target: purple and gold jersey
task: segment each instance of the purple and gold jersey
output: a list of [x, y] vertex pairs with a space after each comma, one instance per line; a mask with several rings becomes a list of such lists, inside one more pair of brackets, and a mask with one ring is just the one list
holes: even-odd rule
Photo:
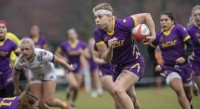
[[118, 38], [118, 43], [116, 44], [114, 49], [113, 52], [112, 64], [124, 64], [129, 63], [134, 61], [139, 58], [138, 57], [139, 52], [134, 45], [134, 43], [131, 34], [131, 29], [137, 25], [137, 21], [135, 17], [134, 16], [130, 16], [123, 19], [114, 19], [113, 22], [114, 27], [112, 31], [110, 33], [106, 33], [106, 32], [98, 28], [95, 29], [94, 34], [94, 38], [97, 46], [102, 44], [105, 43], [108, 47], [108, 40], [109, 40], [115, 37]]
[[200, 27], [196, 26], [198, 25], [193, 24], [191, 25], [187, 28], [187, 29], [192, 41], [194, 46], [193, 50], [194, 52], [194, 57], [193, 55], [194, 61], [200, 62]]
[[17, 95], [16, 97], [4, 98], [0, 98], [0, 109], [18, 109], [19, 99], [19, 98]]
[[78, 72], [80, 69], [80, 63], [81, 65], [80, 59], [81, 53], [85, 50], [86, 46], [86, 43], [82, 41], [78, 40], [79, 41], [75, 44], [71, 44], [67, 41], [62, 42], [59, 47], [60, 47], [63, 52], [64, 56], [66, 56], [67, 60], [68, 58], [69, 64], [72, 64], [73, 65], [75, 69], [74, 72]]
[[164, 61], [164, 64], [169, 65], [174, 65], [176, 64], [175, 60], [180, 57], [182, 57], [185, 55], [183, 54], [185, 50], [184, 46], [184, 42], [191, 38], [189, 36], [187, 31], [183, 26], [179, 24], [175, 24], [169, 31], [165, 32], [164, 32], [161, 30], [159, 30], [156, 34], [156, 40], [151, 44], [149, 44], [153, 47], [159, 46], [161, 51], [162, 57]]
[[2, 72], [2, 73], [9, 69], [10, 67], [10, 56], [11, 52], [17, 50], [18, 46], [14, 42], [7, 38], [3, 41], [5, 42], [0, 42], [0, 72]]
[[[43, 50], [44, 45], [47, 43], [45, 37], [41, 35], [39, 38], [34, 40], [35, 39], [33, 39], [35, 47], [38, 48], [42, 48]], [[24, 37], [28, 38], [31, 38], [32, 39], [30, 35], [28, 35]]]

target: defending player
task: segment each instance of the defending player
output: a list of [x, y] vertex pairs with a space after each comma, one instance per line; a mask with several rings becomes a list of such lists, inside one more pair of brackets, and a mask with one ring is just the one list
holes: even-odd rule
[[[113, 64], [112, 69], [116, 71], [113, 75], [114, 84], [113, 88], [114, 92], [114, 96], [118, 99], [121, 104], [123, 109], [137, 109], [140, 107], [136, 105], [133, 105], [132, 101], [130, 97], [126, 92], [129, 89], [133, 87], [136, 83], [142, 76], [144, 72], [144, 60], [142, 56], [140, 54], [132, 39], [131, 33], [131, 29], [140, 23], [144, 22], [145, 21], [148, 26], [149, 27], [151, 32], [151, 36], [147, 37], [150, 41], [145, 44], [147, 44], [154, 40], [155, 38], [155, 30], [154, 23], [150, 14], [146, 13], [137, 14], [127, 17], [123, 19], [114, 18], [112, 12], [113, 14], [113, 10], [112, 8], [109, 4], [105, 3], [101, 3], [93, 8], [93, 11], [97, 27], [94, 32], [94, 36], [97, 47], [100, 54], [105, 61], [107, 63], [111, 62]], [[135, 96], [135, 98], [133, 99], [137, 101]]]
[[[78, 96], [80, 86], [83, 80], [83, 74], [79, 71], [81, 71], [81, 66], [83, 66], [83, 58], [85, 58], [86, 52], [86, 44], [78, 39], [78, 35], [75, 29], [73, 28], [72, 28], [67, 31], [68, 40], [61, 43], [59, 47], [58, 47], [56, 51], [56, 55], [59, 57], [62, 57], [63, 60], [67, 60], [66, 61], [74, 66], [75, 70], [71, 71], [66, 71], [66, 78], [69, 84], [69, 90], [67, 90], [67, 100], [71, 101], [70, 102], [71, 108], [75, 108], [75, 102]], [[72, 97], [70, 100], [70, 96], [72, 92], [73, 93]]]
[[9, 59], [12, 51], [14, 51], [16, 53], [18, 52], [17, 48], [19, 47], [14, 42], [7, 38], [6, 39], [7, 29], [7, 24], [6, 22], [1, 20], [0, 23], [0, 81], [1, 79], [0, 86], [0, 97], [10, 97], [14, 96], [13, 93], [14, 88], [13, 83], [12, 74], [12, 70], [13, 70], [10, 65], [10, 61]]
[[[161, 30], [159, 30], [156, 34], [156, 39], [148, 48], [149, 54], [155, 68], [156, 73], [157, 72], [161, 72], [161, 75], [165, 77], [166, 79], [167, 84], [176, 92], [178, 99], [179, 103], [183, 109], [190, 109], [190, 105], [189, 101], [191, 101], [192, 97], [191, 90], [191, 86], [192, 72], [191, 65], [188, 61], [188, 56], [191, 54], [192, 50], [192, 42], [186, 30], [182, 25], [178, 24], [176, 24], [175, 19], [172, 12], [170, 12], [166, 11], [161, 14], [160, 19]], [[163, 65], [158, 65], [158, 64], [155, 59], [155, 49], [158, 45], [159, 46], [162, 54], [163, 61], [164, 61]], [[186, 49], [185, 50], [184, 46], [187, 45]]]
[[38, 109], [39, 100], [38, 102], [38, 100], [32, 93], [24, 91], [20, 96], [5, 98], [0, 98], [0, 109]]
[[[200, 66], [199, 68], [200, 64], [200, 27], [199, 29], [200, 25], [200, 5], [197, 5], [193, 7], [192, 12], [191, 21], [192, 21], [190, 26], [187, 28], [188, 32], [191, 37], [191, 39], [194, 45], [194, 48], [193, 55], [190, 56], [190, 60], [192, 64], [193, 74], [193, 76], [194, 80], [198, 87], [199, 90], [200, 88]], [[197, 89], [196, 95], [199, 95], [197, 94], [199, 93]]]
[[[38, 101], [44, 101], [48, 106], [53, 107], [60, 107], [61, 109], [65, 109], [67, 108], [66, 104], [62, 103], [63, 102], [57, 99], [54, 99], [56, 84], [56, 75], [55, 68], [52, 62], [57, 63], [69, 70], [73, 70], [73, 66], [66, 63], [66, 62], [54, 55], [50, 52], [43, 49], [35, 48], [34, 46], [34, 42], [29, 38], [23, 38], [21, 41], [20, 46], [21, 54], [15, 64], [14, 68], [13, 75], [15, 90], [15, 95], [19, 95], [21, 92], [19, 88], [18, 74], [19, 72], [18, 71], [24, 68], [30, 69], [29, 77], [30, 89], [33, 94], [40, 100]], [[40, 108], [45, 109], [44, 104], [40, 102]]]

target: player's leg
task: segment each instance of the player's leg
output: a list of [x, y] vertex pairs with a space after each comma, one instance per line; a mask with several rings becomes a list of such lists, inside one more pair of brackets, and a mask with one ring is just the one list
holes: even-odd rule
[[197, 87], [196, 88], [197, 92], [197, 96], [200, 92], [199, 93], [200, 89], [200, 74], [198, 77], [197, 75], [194, 79], [195, 82]]
[[66, 78], [68, 83], [68, 87], [67, 92], [68, 90], [67, 95], [67, 99], [68, 101], [71, 94], [71, 92], [74, 90], [78, 90], [78, 84], [76, 80], [75, 76], [71, 71], [70, 73], [66, 73]]
[[98, 69], [97, 68], [95, 69], [91, 72], [91, 77], [92, 91], [91, 93], [92, 97], [96, 97], [98, 95], [102, 95], [103, 93], [103, 92], [100, 79], [99, 80]]
[[70, 103], [72, 109], [76, 107], [75, 103], [78, 97], [79, 91], [81, 84], [83, 81], [83, 75], [80, 73], [76, 73], [74, 74], [75, 80], [76, 85], [74, 85], [72, 99]]
[[191, 107], [192, 107], [192, 83], [187, 85], [186, 84], [182, 85], [184, 86], [184, 90], [187, 98], [189, 102]]
[[175, 72], [173, 72], [169, 74], [166, 79], [167, 85], [168, 83], [170, 87], [175, 91], [178, 98], [179, 103], [183, 109], [190, 109], [190, 105], [188, 100], [184, 91], [182, 80], [180, 76], [180, 75]]
[[42, 92], [43, 92], [42, 88], [42, 84], [41, 81], [34, 80], [36, 81], [33, 82], [32, 80], [30, 83], [30, 90], [33, 95], [38, 98], [39, 102], [39, 109], [48, 109], [45, 105]]
[[105, 75], [100, 78], [100, 79], [104, 88], [108, 91], [113, 98], [114, 100], [115, 105], [115, 109], [122, 109], [122, 108], [119, 101], [118, 100], [114, 95], [113, 89], [114, 83], [112, 79], [112, 76], [110, 75]]
[[133, 103], [134, 107], [134, 109], [140, 109], [140, 105], [138, 101], [135, 89], [135, 88], [134, 84], [132, 87], [127, 90], [127, 93], [130, 97]]
[[114, 93], [115, 95], [119, 100], [123, 108], [124, 109], [134, 109], [134, 107], [131, 99], [126, 92], [126, 90], [127, 90], [139, 80], [139, 77], [137, 75], [132, 72], [127, 70], [123, 70], [119, 75], [116, 80], [114, 84]]
[[57, 99], [54, 98], [55, 94], [56, 86], [56, 82], [51, 80], [46, 80], [48, 81], [44, 81], [42, 84], [43, 94], [45, 103], [49, 106], [52, 107], [60, 107], [62, 109], [66, 109], [67, 108], [65, 102], [64, 104], [61, 100]]
[[70, 89], [68, 93], [73, 96], [72, 97], [69, 101], [69, 99], [67, 99], [70, 103], [71, 107], [75, 107], [75, 101], [77, 97], [79, 88], [79, 84], [77, 80], [77, 78], [74, 73], [67, 73], [66, 76], [67, 82], [68, 80], [69, 87]]

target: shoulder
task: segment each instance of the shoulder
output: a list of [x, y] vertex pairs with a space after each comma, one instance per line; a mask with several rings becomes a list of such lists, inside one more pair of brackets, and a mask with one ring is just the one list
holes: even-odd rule
[[175, 24], [175, 29], [180, 30], [186, 30], [186, 29], [183, 25], [179, 24]]
[[189, 32], [194, 30], [195, 27], [194, 24], [191, 24], [191, 26], [190, 24], [188, 28], [187, 26], [187, 31]]
[[163, 34], [162, 30], [158, 30], [156, 33], [156, 37], [158, 37], [162, 35]]
[[9, 31], [6, 35], [6, 37], [12, 40], [12, 39], [18, 37], [16, 35], [10, 32]]

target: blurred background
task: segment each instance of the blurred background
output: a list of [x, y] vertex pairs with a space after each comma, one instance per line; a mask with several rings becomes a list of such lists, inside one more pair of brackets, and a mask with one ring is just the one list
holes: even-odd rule
[[[29, 33], [30, 27], [33, 25], [39, 25], [41, 33], [45, 36], [53, 53], [60, 43], [67, 38], [65, 34], [67, 29], [72, 28], [72, 27], [76, 29], [79, 35], [79, 39], [86, 41], [91, 37], [93, 37], [93, 31], [95, 27], [94, 17], [92, 11], [93, 7], [99, 3], [105, 2], [110, 3], [114, 10], [114, 15], [119, 18], [124, 18], [131, 15], [143, 12], [150, 12], [154, 20], [156, 26], [156, 30], [160, 29], [159, 25], [159, 21], [160, 13], [164, 10], [169, 10], [174, 12], [176, 19], [177, 23], [187, 26], [191, 12], [192, 7], [198, 4], [200, 4], [200, 0], [0, 0], [0, 20], [4, 20], [8, 22], [8, 31], [9, 31], [15, 34], [20, 38], [22, 38]], [[144, 56], [146, 65], [144, 78], [138, 83], [143, 85], [155, 82], [154, 77], [155, 73], [151, 65], [147, 52], [146, 46], [138, 44], [142, 55]], [[142, 108], [151, 109], [158, 109], [163, 108], [163, 104], [168, 101], [172, 100], [170, 105], [174, 106], [174, 101], [177, 105], [176, 109], [179, 109], [175, 95], [172, 93], [173, 95], [169, 94], [161, 97], [166, 98], [160, 103], [156, 103], [160, 105], [155, 108], [155, 106], [148, 102], [152, 100], [150, 96], [146, 98], [141, 97], [142, 103], [148, 103], [151, 105], [142, 106]], [[156, 92], [152, 89], [148, 89], [148, 94], [142, 90], [140, 88], [139, 97], [145, 95], [152, 95], [159, 94], [160, 97], [164, 93], [170, 92], [168, 88], [162, 92]], [[84, 107], [81, 109], [94, 109], [94, 107], [86, 107], [90, 104], [84, 103], [83, 105], [81, 98], [79, 102], [78, 100], [79, 107]], [[108, 103], [113, 99], [105, 97], [100, 99], [103, 101], [101, 102]], [[65, 94], [64, 90], [57, 93], [57, 96], [64, 99], [63, 94]], [[200, 103], [196, 103], [200, 100], [195, 99], [196, 109], [200, 109]], [[113, 104], [108, 108], [106, 103], [106, 107], [100, 108], [103, 109], [109, 109], [113, 108]], [[80, 95], [87, 101], [88, 96]], [[97, 107], [99, 100], [92, 102], [98, 103], [93, 105]], [[155, 98], [156, 100], [160, 101], [159, 98]], [[61, 69], [56, 69], [61, 72]], [[89, 103], [93, 101], [88, 100]], [[167, 97], [172, 97], [168, 99]], [[110, 100], [107, 102], [105, 100]]]
[[[28, 33], [31, 26], [35, 24], [39, 25], [41, 32], [46, 38], [53, 51], [54, 51], [61, 41], [66, 39], [65, 33], [68, 28], [74, 27], [79, 34], [79, 38], [86, 41], [91, 37], [93, 37], [93, 31], [95, 27], [94, 17], [93, 16], [92, 9], [95, 5], [99, 3], [106, 2], [110, 3], [113, 7], [115, 17], [123, 18], [133, 14], [144, 12], [149, 12], [152, 16], [156, 25], [156, 29], [160, 28], [159, 27], [159, 17], [160, 13], [164, 10], [169, 10], [173, 11], [176, 17], [177, 22], [185, 26], [188, 22], [192, 7], [195, 5], [200, 4], [200, 0], [122, 0], [63, 0], [19, 0], [21, 1], [15, 0], [0, 0], [0, 19], [8, 22], [9, 26], [9, 30], [15, 34], [20, 38], [24, 37]], [[146, 47], [142, 45], [138, 45], [142, 54], [145, 58], [146, 62], [145, 76], [152, 76], [153, 72], [151, 69], [146, 51]]]

